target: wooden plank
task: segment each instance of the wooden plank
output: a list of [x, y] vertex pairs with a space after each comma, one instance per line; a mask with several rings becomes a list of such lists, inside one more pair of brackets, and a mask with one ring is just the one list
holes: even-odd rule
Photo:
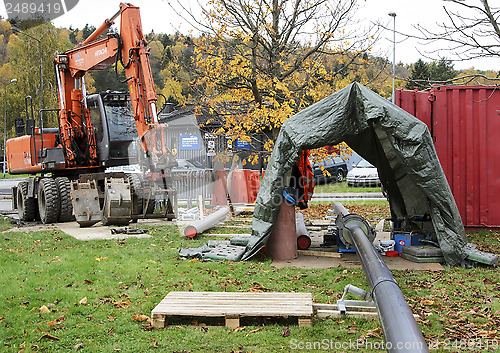
[[179, 305], [174, 305], [170, 306], [161, 306], [153, 309], [152, 313], [167, 313], [171, 315], [179, 315], [188, 314], [193, 315], [197, 313], [204, 313], [204, 315], [212, 314], [216, 315], [218, 314], [222, 316], [229, 313], [236, 313], [242, 315], [248, 314], [271, 315], [284, 315], [288, 314], [293, 315], [301, 314], [306, 315], [312, 315], [313, 312], [311, 307], [305, 306], [295, 307], [291, 306], [285, 307], [283, 306], [274, 308], [270, 307], [250, 307], [242, 305], [222, 306], [224, 305], [214, 306], [201, 306], [203, 305], [193, 306], [179, 307]]
[[233, 238], [231, 237], [243, 236], [248, 237], [252, 234], [242, 233], [243, 234], [230, 233], [203, 233], [203, 236], [223, 237], [228, 237]]
[[327, 226], [331, 225], [331, 220], [311, 220], [306, 222], [306, 226], [310, 225], [313, 226]]
[[233, 329], [240, 327], [240, 320], [238, 316], [226, 316], [225, 319], [225, 325], [230, 328]]
[[178, 302], [174, 303], [166, 303], [159, 305], [159, 308], [167, 308], [178, 309], [181, 304], [186, 310], [190, 308], [247, 308], [251, 306], [260, 308], [262, 310], [277, 311], [281, 310], [281, 311], [289, 309], [302, 310], [308, 310], [312, 311], [311, 305], [300, 303], [285, 304], [275, 305], [270, 304], [266, 305], [261, 305], [257, 303], [251, 304], [247, 304], [234, 302], [230, 303], [205, 303], [201, 302], [195, 303], [187, 303]]
[[312, 318], [310, 317], [299, 317], [298, 320], [298, 326], [301, 327], [312, 327]]
[[164, 328], [166, 325], [166, 317], [162, 315], [154, 314], [152, 314], [152, 325], [156, 328]]
[[254, 298], [258, 299], [263, 298], [309, 298], [312, 300], [312, 293], [294, 292], [182, 292], [169, 292], [165, 298], [175, 298], [198, 297], [202, 298], [209, 297], [214, 298], [221, 297], [225, 299], [228, 298]]
[[316, 315], [320, 318], [326, 318], [331, 317], [335, 318], [344, 317], [363, 318], [372, 319], [378, 318], [378, 313], [376, 312], [353, 312], [355, 311], [349, 312], [349, 310], [346, 314], [342, 314], [338, 311], [332, 310], [318, 310]]
[[333, 258], [342, 258], [343, 254], [338, 252], [319, 250], [298, 250], [298, 255], [307, 256], [330, 257]]
[[[347, 311], [362, 312], [377, 312], [377, 311], [376, 307], [353, 306], [349, 305], [345, 307]], [[337, 304], [313, 304], [313, 310], [316, 311], [320, 310], [329, 311], [338, 311], [338, 307]]]

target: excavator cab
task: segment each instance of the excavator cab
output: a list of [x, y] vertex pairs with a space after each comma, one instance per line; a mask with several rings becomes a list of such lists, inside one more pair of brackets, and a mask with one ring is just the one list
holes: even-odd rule
[[105, 92], [98, 94], [92, 94], [87, 97], [87, 105], [94, 128], [99, 160], [101, 165], [107, 167], [131, 164], [136, 164], [138, 160], [138, 147], [136, 142], [138, 135], [136, 125], [131, 111], [129, 94], [125, 92], [115, 92]]

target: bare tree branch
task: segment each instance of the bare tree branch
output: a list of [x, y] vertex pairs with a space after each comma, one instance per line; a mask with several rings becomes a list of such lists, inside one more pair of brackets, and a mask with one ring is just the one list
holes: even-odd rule
[[500, 56], [500, 25], [498, 22], [500, 18], [500, 7], [490, 7], [490, 0], [444, 0], [447, 4], [443, 6], [446, 15], [447, 21], [438, 24], [438, 29], [433, 29], [425, 28], [420, 25], [415, 26], [420, 35], [412, 35], [406, 34], [406, 36], [432, 42], [448, 43], [448, 48], [434, 50], [428, 53], [432, 54], [441, 53], [445, 50], [449, 52], [448, 57], [452, 56], [456, 57], [460, 60], [467, 60], [485, 57], [496, 57]]

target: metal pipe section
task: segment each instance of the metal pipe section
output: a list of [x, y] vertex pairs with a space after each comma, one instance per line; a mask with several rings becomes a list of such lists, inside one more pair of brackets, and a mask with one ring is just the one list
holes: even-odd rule
[[192, 238], [199, 234], [203, 233], [206, 230], [211, 228], [219, 222], [224, 220], [229, 212], [230, 212], [229, 207], [224, 207], [215, 212], [208, 216], [193, 223], [189, 225], [184, 229], [184, 233], [186, 237]]
[[[361, 228], [356, 224], [350, 224], [348, 220], [345, 226], [350, 232], [357, 253], [360, 259], [371, 289], [373, 298], [376, 305], [383, 331], [386, 343], [387, 352], [429, 352], [428, 347], [411, 311], [400, 288], [394, 279], [390, 271]], [[344, 217], [350, 213], [340, 202], [334, 202], [333, 208], [338, 217]]]

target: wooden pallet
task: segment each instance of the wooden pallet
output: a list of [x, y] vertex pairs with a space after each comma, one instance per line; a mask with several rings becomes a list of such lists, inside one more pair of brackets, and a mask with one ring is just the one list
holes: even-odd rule
[[312, 320], [313, 310], [311, 293], [283, 293], [271, 292], [267, 293], [237, 292], [170, 292], [152, 311], [152, 326], [162, 328], [166, 326], [169, 317], [176, 316], [205, 317], [224, 317], [226, 326], [233, 328], [240, 327], [240, 317], [277, 317], [281, 318], [298, 317], [298, 326], [312, 326]]

